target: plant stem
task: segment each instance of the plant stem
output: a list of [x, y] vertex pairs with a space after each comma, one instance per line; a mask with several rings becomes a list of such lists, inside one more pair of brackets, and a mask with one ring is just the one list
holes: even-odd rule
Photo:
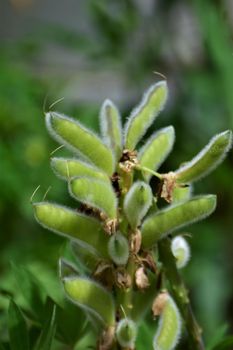
[[190, 350], [205, 350], [205, 348], [202, 337], [201, 335], [202, 331], [197, 322], [193, 313], [188, 295], [188, 292], [180, 275], [177, 269], [175, 259], [171, 251], [170, 244], [170, 240], [167, 238], [165, 238], [158, 243], [159, 251], [159, 255], [160, 259], [163, 264], [166, 275], [170, 283], [172, 289], [172, 293], [175, 300], [185, 323], [188, 335], [188, 339]]
[[138, 165], [135, 167], [137, 170], [144, 171], [151, 174], [155, 176], [161, 180], [163, 178], [161, 174], [155, 171], [153, 171], [153, 170], [143, 166], [139, 165]]

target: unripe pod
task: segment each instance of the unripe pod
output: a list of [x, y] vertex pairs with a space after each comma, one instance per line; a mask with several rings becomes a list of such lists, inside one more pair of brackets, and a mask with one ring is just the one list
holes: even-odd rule
[[141, 221], [146, 214], [148, 210], [152, 203], [152, 192], [150, 186], [146, 184], [146, 183], [142, 181], [138, 181], [131, 187], [125, 198], [124, 203], [124, 211], [127, 218], [132, 228], [135, 229], [141, 222]]
[[116, 233], [110, 237], [108, 244], [108, 251], [109, 255], [114, 263], [117, 265], [124, 265], [127, 263], [129, 256], [129, 245], [127, 239], [120, 233]]
[[163, 301], [163, 305], [161, 305], [161, 311], [158, 329], [155, 335], [153, 343], [153, 350], [173, 350], [177, 344], [180, 336], [181, 330], [181, 320], [179, 312], [177, 307], [171, 296], [167, 294], [168, 295], [164, 295]]
[[118, 324], [117, 326], [116, 333], [117, 340], [122, 347], [133, 348], [136, 340], [137, 332], [137, 328], [135, 323], [131, 320], [126, 318], [127, 319], [122, 319]]

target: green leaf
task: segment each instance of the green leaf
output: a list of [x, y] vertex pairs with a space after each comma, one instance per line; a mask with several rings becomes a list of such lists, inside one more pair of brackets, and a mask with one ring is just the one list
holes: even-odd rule
[[175, 303], [172, 298], [168, 294], [166, 303], [164, 308], [160, 317], [158, 328], [153, 341], [153, 346], [154, 350], [159, 350], [157, 349], [166, 350], [170, 350], [174, 349], [177, 344], [180, 337], [181, 331], [181, 319], [179, 311]]
[[51, 159], [51, 166], [57, 176], [64, 180], [68, 180], [73, 177], [77, 176], [81, 176], [88, 177], [101, 180], [108, 182], [109, 182], [109, 178], [105, 173], [94, 167], [84, 162], [74, 158], [73, 159], [65, 158], [57, 158], [55, 157]]
[[177, 181], [181, 183], [189, 183], [197, 180], [207, 175], [219, 165], [225, 158], [227, 153], [230, 149], [232, 144], [232, 132], [229, 130], [221, 133], [213, 137], [204, 149], [200, 152], [190, 161], [186, 163], [178, 169], [175, 173], [177, 176]]
[[64, 278], [63, 281], [65, 291], [69, 298], [75, 303], [87, 310], [92, 312], [101, 320], [108, 326], [113, 326], [115, 322], [115, 308], [113, 300], [112, 295], [99, 284], [96, 282], [86, 278], [82, 277], [77, 277], [75, 278]]
[[103, 256], [107, 258], [107, 239], [100, 223], [100, 222], [95, 219], [79, 213], [76, 211], [67, 208], [63, 206], [47, 202], [42, 202], [38, 203], [34, 203], [33, 205], [35, 217], [40, 224], [44, 227], [60, 235], [70, 239], [77, 240], [81, 245], [94, 247], [92, 248], [96, 250]]
[[223, 341], [213, 348], [213, 350], [232, 350], [233, 346], [233, 336], [228, 336], [230, 337], [226, 337]]
[[112, 219], [116, 218], [117, 214], [117, 199], [113, 189], [111, 185], [104, 182], [100, 180], [96, 180], [89, 178], [72, 178], [69, 184], [69, 190], [71, 195], [78, 200], [82, 202], [98, 209], [106, 214], [108, 218]]
[[[153, 134], [142, 148], [139, 150], [138, 159], [141, 166], [154, 170], [157, 170], [164, 161], [171, 151], [173, 147], [175, 138], [175, 132], [173, 127], [169, 126], [158, 131]], [[152, 175], [145, 172], [143, 172], [143, 175], [146, 180], [149, 181]]]
[[43, 317], [43, 310], [46, 298], [46, 293], [43, 287], [37, 278], [28, 270], [22, 266], [18, 266], [12, 263], [12, 268], [17, 284], [22, 296], [23, 296], [24, 302], [27, 308], [36, 320], [41, 320]]
[[56, 330], [56, 306], [54, 303], [53, 306], [49, 316], [42, 330], [41, 334], [35, 347], [34, 350], [50, 350], [52, 346], [52, 345]]
[[71, 248], [74, 255], [78, 262], [79, 263], [81, 264], [82, 268], [86, 269], [88, 271], [93, 271], [101, 259], [101, 257], [96, 250], [90, 249], [86, 249], [88, 248], [84, 247], [76, 242], [71, 242]]
[[46, 114], [46, 121], [47, 127], [52, 137], [65, 146], [72, 151], [82, 156], [89, 161], [99, 168], [106, 172], [110, 176], [114, 171], [115, 162], [113, 155], [111, 151], [94, 133], [87, 129], [75, 120], [62, 115], [55, 112], [51, 112]]
[[167, 99], [167, 94], [168, 94], [166, 81], [162, 81], [151, 86], [145, 94], [140, 104], [132, 111], [130, 116], [125, 127], [125, 148], [130, 150], [134, 150], [137, 144], [142, 137], [153, 122], [158, 114], [163, 108]]
[[20, 309], [17, 305], [13, 300], [11, 300], [9, 305], [8, 314], [8, 324], [9, 334], [10, 340], [11, 350], [29, 350], [29, 340], [27, 326], [24, 318], [22, 313]]
[[117, 108], [113, 103], [113, 102], [109, 100], [105, 100], [105, 101], [102, 106], [100, 116], [100, 122], [101, 130], [103, 137], [106, 142], [106, 143], [113, 151], [117, 160], [121, 157], [122, 151], [122, 131], [121, 120], [119, 112]]
[[216, 206], [216, 195], [206, 195], [204, 196], [198, 196], [191, 199], [183, 203], [172, 206], [169, 206], [165, 209], [157, 212], [147, 217], [143, 223], [141, 230], [142, 232], [142, 244], [144, 248], [150, 248], [160, 239], [164, 237], [170, 233], [184, 226], [188, 225], [204, 218], [211, 214], [215, 210]]
[[136, 181], [131, 187], [129, 191], [126, 195], [124, 201], [124, 212], [132, 228], [135, 229], [141, 222], [141, 221], [146, 214], [152, 203], [152, 199], [153, 197], [151, 189], [149, 185], [142, 181]]

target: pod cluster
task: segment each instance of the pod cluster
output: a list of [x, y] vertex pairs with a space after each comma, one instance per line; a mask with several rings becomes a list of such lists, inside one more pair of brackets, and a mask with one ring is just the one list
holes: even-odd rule
[[[71, 248], [77, 262], [76, 268], [63, 259], [60, 262], [60, 277], [68, 298], [86, 311], [90, 323], [99, 325], [99, 335], [97, 342], [98, 349], [112, 349], [119, 348], [136, 349], [138, 328], [147, 310], [155, 306], [155, 315], [159, 320], [151, 343], [156, 350], [169, 350], [174, 349], [180, 337], [182, 319], [172, 291], [167, 291], [159, 301], [153, 302], [163, 286], [157, 283], [158, 276], [163, 275], [162, 280], [166, 281], [167, 275], [158, 262], [161, 256], [153, 253], [161, 240], [174, 236], [170, 248], [178, 268], [184, 267], [190, 256], [188, 244], [182, 236], [175, 237], [180, 229], [206, 217], [214, 211], [216, 206], [216, 196], [210, 194], [192, 197], [191, 184], [206, 175], [222, 162], [232, 144], [232, 131], [225, 131], [213, 137], [203, 150], [176, 170], [163, 174], [158, 172], [160, 166], [166, 159], [174, 146], [175, 132], [171, 125], [155, 132], [142, 144], [142, 138], [166, 104], [168, 93], [166, 81], [162, 81], [151, 86], [144, 95], [141, 102], [133, 110], [127, 120], [126, 125], [122, 126], [120, 114], [114, 103], [108, 99], [103, 103], [100, 113], [100, 125], [101, 135], [97, 135], [76, 120], [54, 111], [46, 113], [46, 122], [47, 128], [52, 137], [71, 152], [70, 158], [52, 157], [51, 166], [55, 174], [66, 182], [69, 193], [78, 203], [74, 209], [48, 201], [33, 203], [36, 220], [45, 228], [70, 240]], [[158, 178], [157, 185], [152, 187], [150, 179], [154, 176]]]

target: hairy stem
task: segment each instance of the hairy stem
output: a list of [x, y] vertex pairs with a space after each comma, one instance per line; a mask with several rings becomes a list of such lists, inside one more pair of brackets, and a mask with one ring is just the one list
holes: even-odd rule
[[158, 243], [159, 251], [159, 255], [160, 259], [163, 264], [166, 275], [170, 283], [172, 289], [172, 293], [181, 313], [186, 326], [186, 328], [188, 335], [188, 339], [190, 350], [204, 350], [205, 348], [202, 337], [201, 335], [202, 331], [197, 322], [193, 313], [192, 309], [188, 295], [188, 292], [180, 275], [177, 269], [175, 259], [171, 251], [170, 244], [170, 239], [166, 238], [162, 240]]

